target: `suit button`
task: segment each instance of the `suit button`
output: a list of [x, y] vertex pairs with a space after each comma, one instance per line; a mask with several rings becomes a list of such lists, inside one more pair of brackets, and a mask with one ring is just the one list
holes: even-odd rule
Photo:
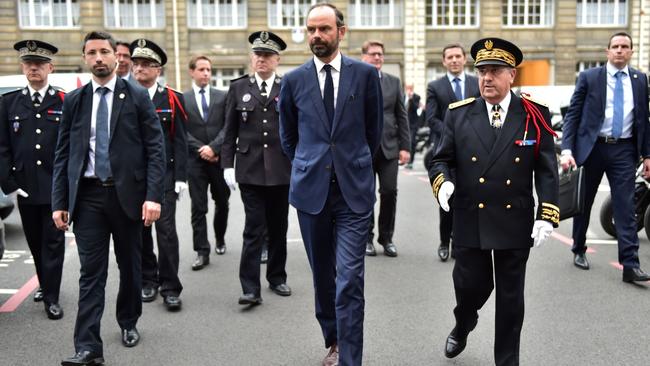
[[16, 167], [15, 166], [11, 168], [13, 169], [11, 170], [16, 171]]
[[268, 132], [264, 132], [263, 135], [266, 136], [268, 135]]
[[267, 108], [263, 108], [263, 112], [266, 112], [267, 110]]
[[37, 118], [41, 118], [41, 115], [42, 114], [38, 113], [34, 116]]
[[267, 123], [267, 120], [263, 120], [263, 123]]
[[268, 148], [268, 144], [264, 144], [264, 146], [263, 144], [264, 148]]
[[471, 162], [475, 162], [479, 159], [476, 158], [478, 157], [472, 156], [471, 160], [473, 161]]
[[61, 118], [57, 117], [54, 119], [58, 122], [60, 119]]
[[507, 179], [509, 180], [506, 180], [506, 184], [508, 187], [511, 183], [511, 180]]
[[170, 158], [170, 162], [174, 162], [174, 159], [172, 158]]
[[507, 204], [506, 207], [506, 209], [511, 209], [512, 206], [509, 204]]
[[38, 166], [42, 165], [42, 162], [39, 160], [37, 160], [36, 163]]
[[482, 209], [483, 208], [486, 206], [482, 203], [479, 203], [478, 206], [478, 208]]
[[39, 150], [41, 149], [41, 145], [40, 144], [36, 144], [35, 147], [38, 151]]
[[480, 183], [484, 183], [485, 181], [486, 180], [482, 177], [480, 177], [479, 180]]
[[520, 162], [520, 158], [518, 157], [516, 157], [514, 161], [516, 162], [514, 163], [519, 163]]
[[35, 132], [37, 133], [35, 134], [41, 134], [41, 129], [39, 129], [37, 128]]
[[163, 121], [166, 121], [167, 120], [166, 117], [163, 117]]

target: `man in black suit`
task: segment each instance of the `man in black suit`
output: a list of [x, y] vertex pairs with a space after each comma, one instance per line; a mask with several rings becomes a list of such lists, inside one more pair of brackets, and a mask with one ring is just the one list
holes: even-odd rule
[[279, 131], [279, 116], [277, 105], [281, 79], [275, 72], [280, 60], [279, 52], [287, 47], [285, 42], [271, 31], [253, 32], [248, 39], [252, 45], [251, 62], [254, 75], [246, 75], [232, 81], [228, 91], [225, 134], [221, 155], [225, 181], [233, 190], [238, 182], [245, 211], [243, 243], [239, 275], [243, 293], [239, 300], [241, 305], [256, 305], [262, 302], [260, 291], [260, 264], [265, 228], [268, 232], [268, 259], [266, 275], [271, 290], [281, 296], [291, 296], [291, 289], [286, 283], [287, 274], [285, 269], [287, 253], [286, 235], [288, 226], [288, 198], [291, 164], [281, 149]]
[[[446, 75], [428, 84], [427, 90], [426, 113], [426, 122], [430, 129], [430, 143], [437, 147], [441, 133], [444, 119], [450, 103], [456, 102], [479, 95], [478, 81], [476, 77], [468, 75], [464, 72], [466, 57], [464, 48], [458, 42], [444, 46], [442, 54], [442, 62], [447, 71]], [[440, 207], [439, 211], [440, 215], [440, 244], [438, 250], [439, 257], [443, 262], [448, 259], [450, 252], [450, 244], [452, 237], [452, 212], [447, 212]]]
[[116, 41], [117, 47], [116, 55], [117, 57], [118, 65], [116, 70], [116, 74], [121, 78], [127, 81], [135, 81], [132, 72], [133, 62], [131, 58], [130, 44], [128, 42], [120, 41]]
[[183, 288], [178, 276], [179, 258], [179, 241], [176, 229], [176, 202], [183, 190], [187, 189], [186, 176], [187, 147], [185, 125], [187, 118], [181, 94], [168, 87], [164, 87], [157, 82], [162, 67], [166, 64], [167, 56], [163, 49], [152, 41], [140, 38], [134, 41], [130, 46], [133, 62], [133, 75], [135, 80], [146, 89], [156, 109], [164, 135], [166, 166], [164, 185], [164, 197], [159, 220], [155, 224], [159, 258], [155, 257], [151, 225], [143, 227], [142, 271], [143, 277], [142, 302], [151, 302], [155, 300], [159, 287], [164, 303], [168, 310], [180, 310], [182, 302], [179, 296]]
[[[384, 61], [384, 45], [379, 41], [365, 41], [362, 47], [362, 61], [374, 65], [379, 74], [383, 98], [383, 119], [384, 123], [380, 149], [374, 157], [373, 164], [374, 171], [379, 180], [380, 207], [378, 221], [378, 243], [383, 246], [385, 255], [391, 257], [397, 257], [397, 250], [393, 240], [396, 213], [398, 165], [402, 165], [410, 161], [410, 138], [408, 118], [406, 112], [400, 79], [390, 74], [381, 71]], [[375, 257], [376, 251], [373, 243], [374, 217], [374, 210], [370, 220], [369, 236], [366, 248], [366, 255]]]
[[416, 152], [416, 139], [417, 131], [420, 126], [420, 117], [419, 113], [420, 109], [421, 99], [420, 95], [414, 92], [414, 88], [413, 84], [409, 83], [405, 87], [405, 102], [409, 125], [411, 147], [410, 152], [410, 158], [406, 166], [407, 169], [412, 169], [413, 165], [414, 156]]
[[116, 76], [115, 70], [117, 65], [115, 40], [109, 33], [94, 31], [84, 37], [83, 58], [92, 73], [92, 81], [73, 91], [64, 99], [63, 114], [55, 156], [52, 195], [52, 218], [59, 229], [66, 230], [72, 221], [81, 265], [79, 305], [74, 335], [75, 355], [63, 361], [61, 365], [93, 365], [103, 363], [103, 347], [100, 335], [100, 325], [103, 312], [110, 240], [112, 235], [116, 259], [120, 272], [120, 286], [117, 298], [117, 320], [122, 332], [122, 344], [128, 348], [138, 344], [140, 336], [135, 326], [142, 310], [141, 293], [142, 278], [141, 269], [142, 224], [149, 226], [160, 217], [165, 167], [163, 135], [154, 107], [146, 90]]
[[34, 40], [26, 40], [15, 43], [14, 48], [19, 51], [22, 70], [28, 81], [28, 85], [24, 88], [7, 93], [0, 99], [0, 181], [3, 191], [16, 194], [24, 233], [33, 258], [40, 287], [34, 295], [34, 301], [43, 301], [46, 314], [51, 319], [60, 319], [63, 315], [63, 311], [59, 304], [59, 295], [64, 257], [64, 233], [56, 229], [51, 219], [51, 186], [54, 155], [63, 105], [64, 93], [52, 87], [48, 82], [48, 76], [54, 69], [52, 59], [58, 48], [45, 42]]
[[208, 211], [208, 185], [215, 205], [213, 224], [216, 240], [215, 252], [221, 256], [226, 250], [225, 235], [228, 216], [230, 191], [223, 177], [223, 170], [220, 165], [221, 146], [223, 141], [226, 93], [209, 86], [211, 75], [211, 63], [208, 57], [200, 55], [192, 58], [189, 64], [189, 72], [193, 80], [192, 88], [183, 94], [187, 109], [188, 118], [187, 125], [187, 141], [189, 150], [188, 165], [189, 191], [191, 199], [191, 218], [193, 233], [193, 246], [198, 255], [192, 266], [192, 270], [200, 270], [209, 264], [210, 245], [208, 239], [206, 215]]

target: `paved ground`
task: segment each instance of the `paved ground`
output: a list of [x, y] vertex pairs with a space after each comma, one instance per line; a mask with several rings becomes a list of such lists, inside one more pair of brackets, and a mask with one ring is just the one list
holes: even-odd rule
[[[122, 347], [114, 314], [118, 273], [113, 259], [111, 264], [102, 332], [107, 365], [266, 365], [317, 366], [325, 353], [318, 325], [313, 315], [313, 294], [311, 278], [294, 211], [290, 220], [287, 269], [294, 296], [282, 298], [265, 289], [262, 293], [264, 304], [250, 310], [237, 305], [240, 288], [237, 276], [243, 223], [243, 211], [238, 191], [231, 198], [231, 218], [227, 234], [228, 252], [223, 257], [212, 254], [210, 267], [195, 273], [190, 268], [193, 259], [188, 196], [184, 196], [179, 205], [177, 216], [181, 240], [181, 279], [185, 285], [183, 311], [172, 314], [165, 310], [160, 299], [145, 306], [138, 327], [143, 337], [140, 345], [130, 350]], [[470, 336], [466, 351], [454, 360], [445, 359], [442, 352], [445, 338], [453, 326], [452, 310], [455, 303], [451, 278], [453, 262], [441, 263], [435, 253], [438, 244], [437, 211], [421, 161], [413, 171], [400, 170], [397, 228], [395, 238], [400, 256], [393, 259], [380, 255], [366, 260], [366, 305], [364, 365], [493, 365], [494, 302], [491, 298], [480, 313], [479, 325]], [[601, 230], [596, 211], [592, 216], [590, 272], [574, 268], [569, 248], [561, 235], [531, 252], [528, 269], [526, 316], [521, 343], [521, 365], [649, 365], [650, 361], [648, 313], [650, 309], [650, 285], [631, 285], [622, 283], [620, 270], [616, 266], [616, 243]], [[41, 304], [32, 303], [31, 294], [16, 290], [33, 288], [33, 268], [16, 211], [7, 220], [8, 253], [0, 265], [0, 307], [6, 311], [13, 304], [19, 304], [13, 312], [0, 312], [0, 365], [54, 365], [73, 353], [72, 338], [77, 300], [79, 264], [75, 246], [67, 247], [61, 301], [66, 313], [61, 321], [49, 321]], [[650, 270], [650, 243], [642, 230], [640, 255], [642, 266]], [[570, 222], [563, 222], [557, 233], [570, 235]], [[21, 293], [28, 295], [23, 303], [16, 301]], [[595, 208], [607, 193], [600, 192]]]

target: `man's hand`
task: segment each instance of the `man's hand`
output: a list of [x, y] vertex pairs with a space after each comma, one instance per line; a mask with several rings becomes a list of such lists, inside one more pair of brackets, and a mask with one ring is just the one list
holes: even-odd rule
[[643, 174], [642, 172], [643, 177], [647, 179], [650, 178], [650, 158], [644, 158], [643, 161], [643, 167], [644, 165]]
[[159, 219], [161, 210], [161, 205], [158, 203], [150, 201], [144, 201], [142, 208], [142, 218], [145, 226], [151, 226], [155, 221]]
[[575, 161], [575, 160], [571, 154], [562, 154], [560, 158], [560, 163], [563, 171], [567, 171], [571, 168], [575, 168], [577, 165]]
[[181, 196], [183, 191], [187, 189], [188, 187], [187, 183], [182, 181], [176, 181], [174, 190], [177, 195], [177, 200], [180, 200]]
[[216, 157], [216, 161], [218, 161], [218, 157], [209, 145], [205, 145], [198, 149], [198, 151], [200, 156], [204, 160], [212, 162]]
[[66, 231], [69, 227], [68, 222], [69, 224], [69, 215], [68, 211], [61, 210], [57, 210], [52, 213], [52, 218], [57, 229], [64, 231]]
[[410, 158], [410, 152], [406, 150], [400, 150], [399, 153], [399, 165], [403, 165], [409, 162]]
[[444, 211], [448, 212], [450, 211], [449, 202], [448, 204], [449, 199], [452, 195], [455, 189], [454, 184], [450, 181], [445, 181], [440, 187], [438, 193], [438, 201], [441, 207]]
[[23, 190], [19, 188], [19, 189], [10, 193], [9, 194], [9, 195], [20, 196], [24, 198], [28, 198], [29, 197], [28, 193]]
[[541, 220], [536, 220], [532, 229], [531, 238], [533, 238], [535, 247], [539, 247], [549, 238], [553, 231], [553, 227], [551, 223], [547, 221]]
[[236, 190], [236, 181], [234, 168], [225, 168], [224, 171], [223, 176], [226, 183], [232, 191]]

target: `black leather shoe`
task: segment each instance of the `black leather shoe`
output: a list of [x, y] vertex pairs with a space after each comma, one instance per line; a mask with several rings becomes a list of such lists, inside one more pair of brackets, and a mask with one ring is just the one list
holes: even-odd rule
[[444, 353], [447, 358], [453, 358], [457, 356], [465, 349], [467, 340], [467, 334], [460, 334], [455, 327], [447, 338], [445, 346], [445, 351]]
[[261, 297], [251, 293], [246, 293], [239, 297], [238, 303], [241, 305], [258, 305], [262, 303], [262, 299]]
[[283, 296], [289, 296], [293, 293], [291, 289], [286, 283], [282, 283], [277, 285], [270, 284], [269, 287], [272, 291], [278, 295]]
[[216, 254], [221, 255], [225, 254], [226, 252], [226, 244], [224, 243], [217, 243], [215, 250]]
[[262, 251], [260, 260], [262, 264], [264, 264], [268, 262], [268, 248], [265, 246]]
[[155, 287], [144, 287], [142, 288], [141, 297], [143, 302], [151, 302], [155, 300], [157, 296], [159, 290]]
[[62, 366], [92, 365], [104, 365], [104, 360], [102, 356], [93, 353], [89, 351], [82, 351], [75, 354], [75, 355], [69, 358], [64, 359], [61, 363]]
[[622, 280], [629, 283], [634, 282], [643, 282], [650, 281], [650, 274], [646, 273], [639, 268], [624, 268]]
[[168, 311], [177, 311], [181, 309], [182, 303], [182, 302], [179, 296], [175, 296], [171, 295], [169, 296], [164, 296], [164, 297], [163, 301]]
[[590, 266], [585, 253], [579, 253], [574, 255], [574, 265], [584, 270], [589, 270]]
[[376, 256], [376, 250], [372, 242], [368, 242], [366, 246], [366, 250], [365, 252], [366, 256]]
[[44, 303], [45, 312], [46, 312], [48, 318], [53, 320], [57, 320], [62, 318], [64, 314], [64, 313], [61, 307], [58, 303], [54, 303], [48, 304], [49, 303]]
[[438, 249], [438, 255], [440, 259], [440, 260], [444, 262], [448, 260], [449, 256], [449, 244], [440, 244], [439, 248]]
[[198, 255], [196, 259], [192, 265], [192, 270], [196, 271], [202, 269], [209, 264], [209, 256], [207, 255]]
[[135, 327], [131, 329], [123, 329], [122, 332], [122, 344], [126, 347], [134, 347], [138, 344], [140, 339], [140, 335], [137, 329]]
[[395, 245], [391, 242], [390, 242], [386, 244], [382, 244], [382, 245], [384, 248], [384, 255], [391, 257], [397, 257], [397, 250]]
[[34, 294], [33, 299], [34, 302], [38, 302], [43, 301], [44, 297], [44, 294], [42, 288], [39, 287]]

